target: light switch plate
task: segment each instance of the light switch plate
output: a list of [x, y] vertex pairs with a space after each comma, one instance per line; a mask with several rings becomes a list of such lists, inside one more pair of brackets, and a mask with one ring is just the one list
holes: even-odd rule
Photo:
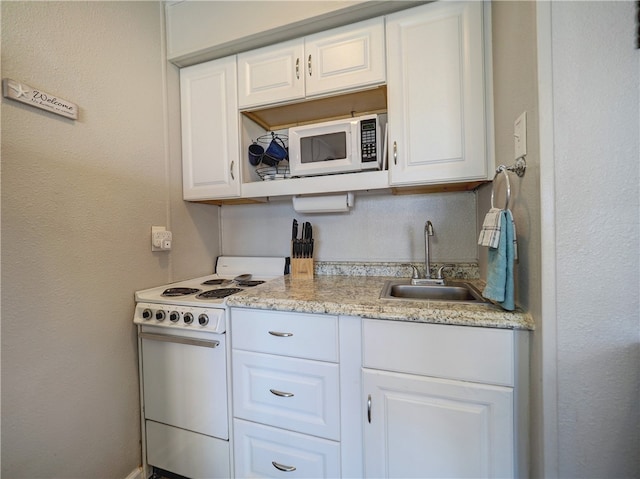
[[526, 115], [526, 110], [517, 119], [514, 124], [514, 148], [515, 154], [514, 159], [521, 158], [527, 154], [527, 138]]

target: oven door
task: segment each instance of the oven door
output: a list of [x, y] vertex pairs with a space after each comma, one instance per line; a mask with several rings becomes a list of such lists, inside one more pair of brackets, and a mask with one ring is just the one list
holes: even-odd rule
[[228, 420], [226, 362], [226, 334], [205, 334], [195, 335], [188, 331], [180, 331], [172, 330], [170, 335], [163, 328], [143, 327], [140, 332], [142, 353], [142, 367], [145, 419], [225, 440], [229, 439]]

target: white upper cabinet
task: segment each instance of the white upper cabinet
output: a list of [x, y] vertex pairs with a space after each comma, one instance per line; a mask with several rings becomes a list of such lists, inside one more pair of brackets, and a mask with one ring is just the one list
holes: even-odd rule
[[384, 21], [381, 17], [310, 36], [305, 38], [306, 72], [306, 95], [311, 96], [384, 83], [386, 79], [385, 64]]
[[240, 108], [248, 107], [280, 101], [286, 101], [304, 98], [305, 93], [303, 60], [304, 56], [304, 44], [300, 39], [295, 40], [250, 51], [238, 55], [238, 100]]
[[180, 75], [182, 135], [183, 195], [184, 200], [200, 200], [236, 197], [240, 195], [239, 160], [239, 135], [237, 97], [236, 58], [233, 56], [181, 69]]
[[436, 2], [389, 15], [386, 24], [390, 181], [392, 185], [428, 184], [488, 179], [487, 155], [486, 98], [483, 22], [483, 2]]
[[246, 108], [283, 102], [385, 83], [384, 21], [381, 17], [302, 38], [239, 54], [238, 59], [239, 108]]

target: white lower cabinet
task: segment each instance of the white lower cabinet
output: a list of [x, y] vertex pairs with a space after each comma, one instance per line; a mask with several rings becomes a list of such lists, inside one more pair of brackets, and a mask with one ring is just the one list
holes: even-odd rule
[[340, 478], [340, 444], [336, 442], [239, 419], [234, 419], [234, 425], [235, 437], [234, 441], [235, 467], [236, 478], [281, 477], [310, 478]]
[[365, 369], [363, 375], [364, 390], [371, 405], [365, 430], [365, 477], [414, 478], [470, 478], [511, 477], [513, 473], [513, 393], [511, 388], [478, 384]]
[[360, 392], [360, 318], [231, 308], [230, 332], [232, 345], [233, 445], [235, 477], [242, 478], [273, 477], [312, 478], [362, 477], [362, 450]]
[[231, 308], [230, 334], [232, 346], [233, 408], [233, 447], [235, 478], [271, 477], [310, 478], [483, 478], [528, 477], [528, 332], [520, 331], [350, 317]]
[[363, 403], [367, 405], [364, 417], [364, 436], [365, 478], [482, 478], [527, 477], [527, 356], [527, 333], [505, 330], [378, 320], [363, 320]]

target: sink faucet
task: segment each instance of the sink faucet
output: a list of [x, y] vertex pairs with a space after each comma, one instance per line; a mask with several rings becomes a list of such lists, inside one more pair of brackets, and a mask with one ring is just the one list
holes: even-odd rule
[[425, 271], [424, 278], [420, 278], [416, 267], [412, 265], [413, 271], [411, 280], [411, 284], [415, 285], [422, 284], [427, 284], [444, 285], [445, 281], [442, 274], [445, 267], [451, 267], [449, 264], [441, 266], [438, 270], [437, 277], [433, 279], [430, 272], [430, 236], [434, 235], [433, 225], [428, 219], [424, 226], [425, 250]]
[[429, 237], [434, 235], [433, 228], [431, 221], [427, 220], [425, 224], [424, 230], [425, 240], [425, 274], [424, 279], [431, 279], [430, 268], [430, 241]]

